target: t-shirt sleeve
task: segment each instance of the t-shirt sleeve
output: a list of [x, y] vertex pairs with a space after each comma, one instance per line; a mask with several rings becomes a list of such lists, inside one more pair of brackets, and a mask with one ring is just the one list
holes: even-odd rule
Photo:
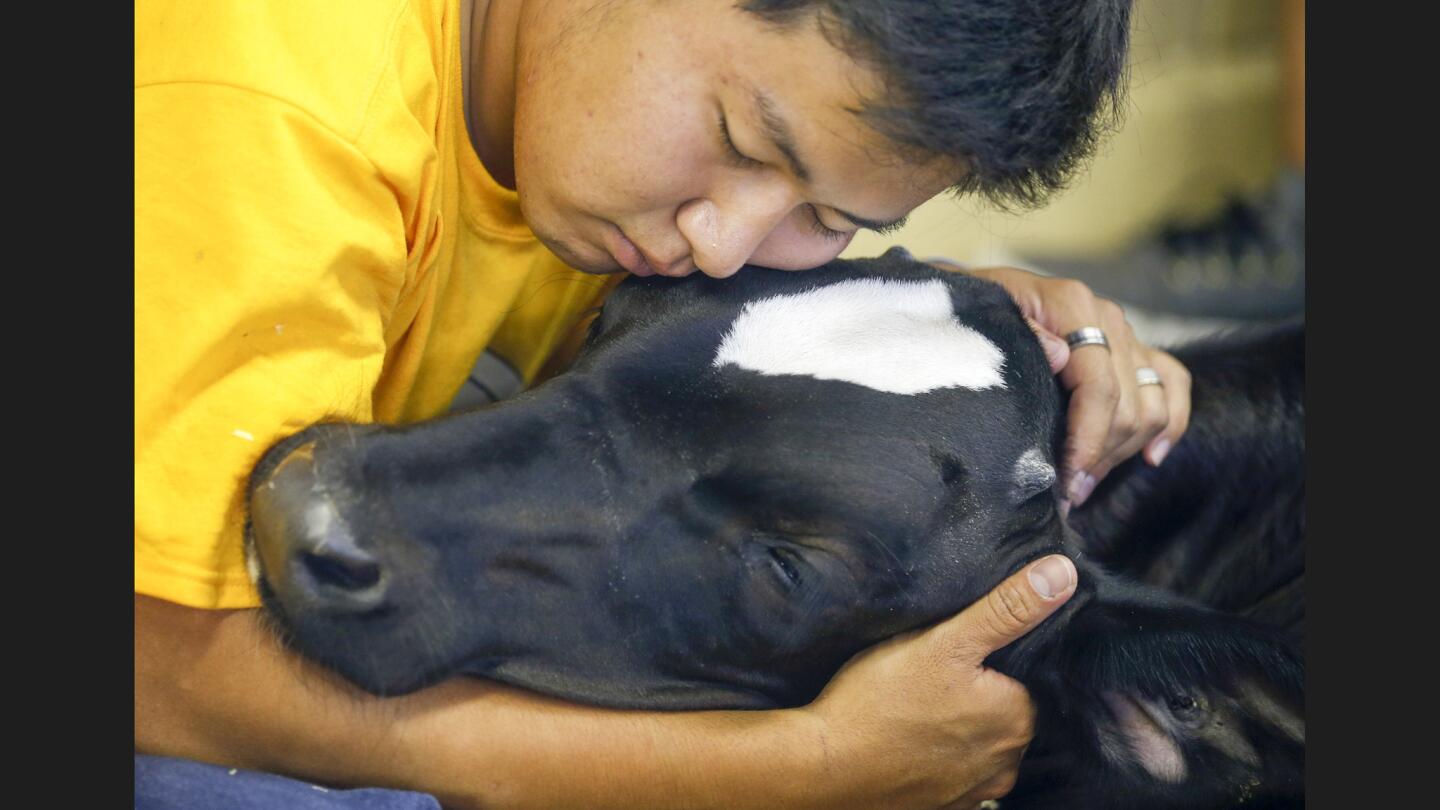
[[372, 394], [385, 361], [387, 320], [408, 273], [405, 227], [396, 195], [364, 154], [305, 111], [264, 93], [223, 84], [174, 82], [136, 88], [135, 102], [135, 591], [200, 608], [254, 607], [259, 601], [245, 569], [242, 542], [244, 481], [252, 465], [272, 442], [327, 416], [366, 422], [372, 417]]

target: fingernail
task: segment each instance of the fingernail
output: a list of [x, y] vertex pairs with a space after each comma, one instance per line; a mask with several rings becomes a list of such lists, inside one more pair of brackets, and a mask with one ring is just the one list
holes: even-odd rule
[[1059, 503], [1059, 511], [1062, 518], [1067, 518], [1071, 509], [1071, 505], [1069, 499], [1062, 499]]
[[1081, 506], [1092, 492], [1096, 484], [1096, 479], [1084, 471], [1077, 471], [1072, 475], [1067, 488], [1067, 498], [1073, 506]]
[[1161, 437], [1151, 445], [1149, 456], [1151, 466], [1159, 466], [1171, 448], [1171, 442], [1166, 438]]
[[1073, 563], [1064, 555], [1052, 555], [1042, 560], [1031, 568], [1028, 577], [1033, 588], [1041, 597], [1048, 600], [1069, 589], [1075, 581], [1075, 569]]

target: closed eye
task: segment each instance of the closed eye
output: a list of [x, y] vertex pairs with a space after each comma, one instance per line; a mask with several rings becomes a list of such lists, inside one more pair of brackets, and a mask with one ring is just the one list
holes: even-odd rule
[[1197, 725], [1209, 718], [1210, 712], [1209, 703], [1203, 696], [1199, 697], [1187, 694], [1177, 694], [1169, 697], [1165, 702], [1165, 706], [1173, 717], [1182, 724], [1192, 726]]
[[792, 550], [781, 547], [771, 546], [768, 551], [772, 563], [779, 573], [787, 579], [791, 586], [798, 586], [801, 582], [800, 563], [797, 555]]
[[849, 237], [855, 232], [836, 230], [825, 226], [820, 219], [818, 209], [812, 204], [806, 203], [806, 207], [811, 215], [812, 221], [812, 230], [818, 235], [826, 239], [838, 241]]
[[[719, 137], [727, 157], [734, 166], [745, 169], [761, 168], [765, 166], [764, 162], [750, 157], [742, 153], [734, 143], [728, 128], [728, 121], [722, 109], [718, 116], [718, 127]], [[825, 239], [833, 241], [840, 241], [852, 235], [853, 231], [839, 230], [828, 227], [821, 221], [818, 210], [813, 204], [806, 203], [805, 208], [810, 215], [812, 232]]]
[[729, 132], [727, 119], [722, 110], [719, 114], [718, 121], [720, 139], [728, 157], [734, 165], [740, 168], [757, 168], [765, 166], [764, 162], [754, 159], [740, 152], [734, 143]]

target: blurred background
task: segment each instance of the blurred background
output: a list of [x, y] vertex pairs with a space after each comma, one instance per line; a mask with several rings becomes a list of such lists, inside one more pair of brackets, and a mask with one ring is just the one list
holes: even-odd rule
[[944, 258], [969, 266], [1008, 265], [1083, 280], [1100, 294], [1121, 302], [1141, 339], [1160, 346], [1230, 325], [1303, 316], [1304, 266], [1304, 0], [1137, 0], [1133, 16], [1129, 90], [1121, 126], [1105, 140], [1086, 170], [1042, 210], [1018, 214], [1001, 212], [980, 201], [941, 196], [914, 211], [905, 229], [884, 236], [862, 231], [843, 256], [876, 256], [892, 245], [903, 245], [919, 258]]

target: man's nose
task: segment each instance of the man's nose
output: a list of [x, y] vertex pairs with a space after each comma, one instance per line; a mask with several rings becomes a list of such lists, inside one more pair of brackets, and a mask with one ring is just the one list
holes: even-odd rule
[[729, 197], [698, 198], [683, 204], [677, 212], [677, 226], [691, 247], [691, 258], [699, 271], [716, 278], [728, 277], [740, 269], [771, 232], [791, 214], [798, 201], [788, 189], [752, 189]]

